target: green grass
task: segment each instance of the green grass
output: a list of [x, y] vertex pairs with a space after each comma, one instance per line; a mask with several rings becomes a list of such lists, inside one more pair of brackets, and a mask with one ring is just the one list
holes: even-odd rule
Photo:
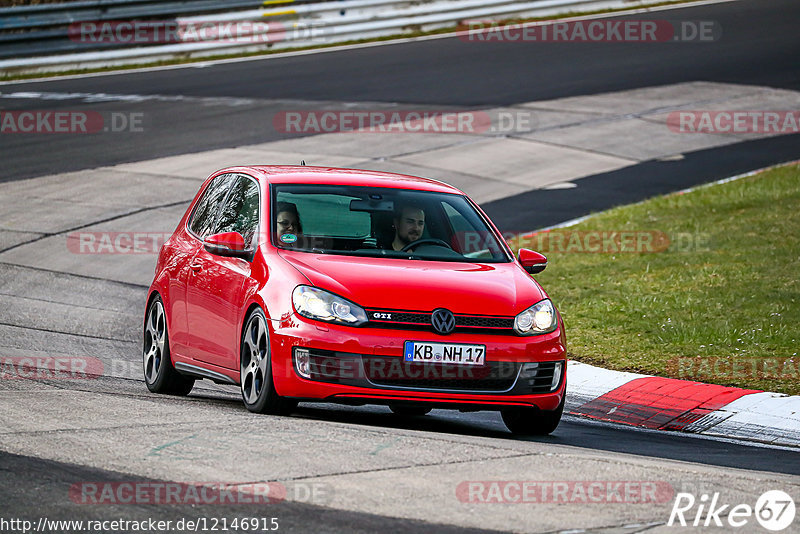
[[645, 253], [621, 252], [596, 253], [574, 252], [576, 246], [548, 251], [549, 268], [537, 276], [563, 314], [571, 359], [608, 368], [800, 395], [800, 183], [800, 165], [788, 165], [728, 183], [706, 187], [684, 194], [672, 194], [597, 214], [579, 225], [555, 232], [636, 231], [661, 231], [671, 238], [669, 248], [661, 252]]

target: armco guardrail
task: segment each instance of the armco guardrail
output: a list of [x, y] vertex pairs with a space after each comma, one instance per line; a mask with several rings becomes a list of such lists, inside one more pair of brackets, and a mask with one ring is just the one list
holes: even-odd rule
[[[155, 2], [143, 0], [100, 0], [55, 5], [76, 7], [50, 11], [41, 6], [18, 8], [0, 9], [0, 39], [0, 74], [48, 72], [147, 63], [182, 58], [194, 58], [319, 45], [449, 27], [472, 20], [494, 20], [515, 17], [548, 16], [581, 10], [585, 11], [642, 6], [657, 0], [471, 0], [344, 0], [330, 2], [307, 0], [274, 0], [256, 3], [260, 8], [253, 9], [253, 2], [238, 1], [214, 2], [207, 0], [188, 0], [181, 2]], [[19, 21], [19, 16], [31, 16], [36, 20], [26, 31], [9, 32], [11, 21]], [[34, 29], [43, 27], [45, 14], [53, 27], [47, 30]], [[57, 12], [63, 16], [58, 24], [52, 21]]]
[[51, 4], [41, 4], [0, 8], [0, 30], [13, 29], [29, 29], [52, 26], [81, 21], [120, 20], [146, 17], [191, 14], [201, 12], [221, 11], [244, 8], [257, 8], [264, 4], [263, 0], [232, 0], [228, 1], [206, 0], [159, 1], [154, 0], [96, 0], [92, 1], [67, 2]]
[[319, 0], [233, 0], [226, 1], [214, 0], [185, 0], [168, 2], [151, 0], [94, 0], [51, 4], [45, 4], [0, 8], [0, 59], [16, 57], [57, 54], [70, 52], [125, 47], [127, 43], [81, 43], [71, 39], [70, 29], [83, 22], [146, 20], [159, 18], [163, 21], [174, 21], [177, 16], [191, 16], [203, 13], [207, 17], [214, 17], [213, 13], [235, 9], [251, 10], [268, 5], [297, 4], [323, 1]]

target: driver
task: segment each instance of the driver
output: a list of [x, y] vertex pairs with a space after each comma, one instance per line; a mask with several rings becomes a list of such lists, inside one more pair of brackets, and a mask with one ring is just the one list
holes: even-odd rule
[[394, 239], [392, 242], [392, 247], [395, 251], [399, 251], [411, 243], [420, 239], [423, 234], [425, 223], [425, 214], [423, 209], [413, 205], [402, 205], [395, 210], [393, 224], [395, 231]]

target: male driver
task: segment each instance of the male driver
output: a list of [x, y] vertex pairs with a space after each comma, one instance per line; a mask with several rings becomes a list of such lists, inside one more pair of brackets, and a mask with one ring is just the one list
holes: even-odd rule
[[406, 246], [415, 241], [419, 240], [422, 236], [425, 224], [425, 213], [421, 208], [411, 205], [406, 205], [395, 211], [394, 220], [395, 237], [392, 243], [392, 248], [397, 251], [401, 250]]

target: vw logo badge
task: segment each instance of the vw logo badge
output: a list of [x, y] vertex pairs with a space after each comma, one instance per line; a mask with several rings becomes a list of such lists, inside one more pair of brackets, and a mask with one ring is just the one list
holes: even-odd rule
[[456, 323], [455, 318], [452, 312], [444, 308], [440, 308], [433, 311], [431, 318], [431, 322], [433, 327], [436, 332], [442, 335], [448, 335], [455, 329]]

